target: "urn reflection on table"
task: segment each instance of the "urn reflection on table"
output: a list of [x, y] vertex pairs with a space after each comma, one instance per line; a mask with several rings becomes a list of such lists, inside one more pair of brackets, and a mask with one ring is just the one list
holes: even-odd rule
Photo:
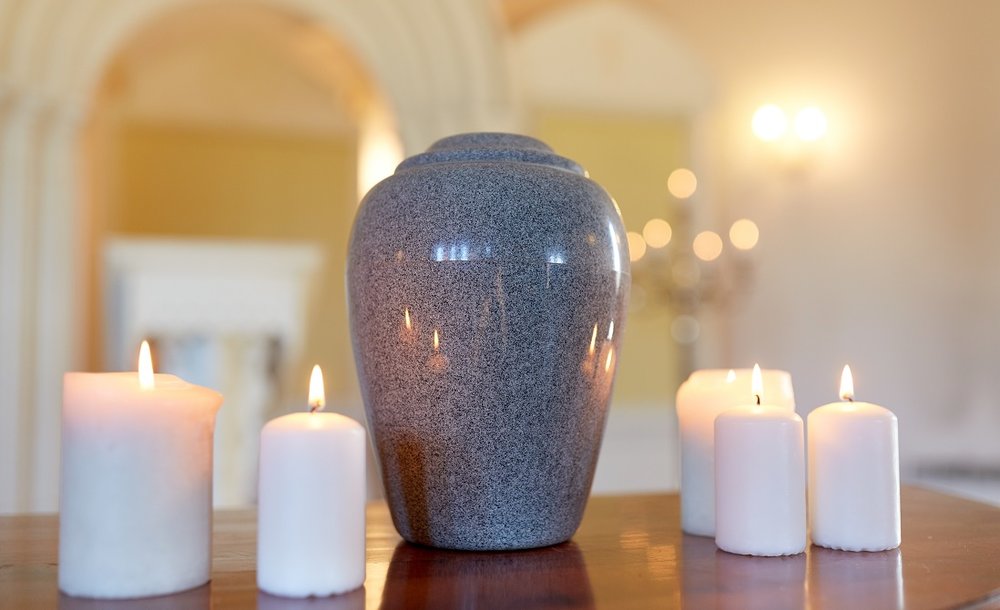
[[620, 214], [610, 197], [575, 164], [533, 138], [510, 134], [482, 133], [451, 136], [403, 162], [393, 175], [374, 187], [362, 202], [352, 231], [347, 274], [351, 329], [359, 379], [392, 518], [397, 530], [409, 542], [452, 549], [495, 550], [539, 547], [568, 540], [579, 525], [596, 466], [618, 354], [630, 282], [628, 253]]

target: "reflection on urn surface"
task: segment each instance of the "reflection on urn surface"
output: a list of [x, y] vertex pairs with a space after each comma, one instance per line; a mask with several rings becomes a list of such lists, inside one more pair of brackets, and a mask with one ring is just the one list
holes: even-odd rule
[[511, 608], [548, 607], [585, 608], [594, 606], [593, 592], [583, 556], [576, 544], [571, 542], [539, 549], [499, 553], [450, 551], [426, 548], [402, 542], [394, 550], [384, 587], [381, 608], [385, 610], [437, 608]]

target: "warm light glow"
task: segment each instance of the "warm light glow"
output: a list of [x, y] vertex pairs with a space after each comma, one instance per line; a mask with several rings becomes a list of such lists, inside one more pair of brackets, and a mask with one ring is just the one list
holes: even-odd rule
[[433, 335], [433, 348], [436, 352], [439, 348], [440, 342], [438, 330], [434, 330]]
[[795, 132], [802, 141], [815, 141], [820, 139], [827, 133], [827, 120], [825, 115], [818, 107], [808, 107], [799, 111], [796, 115], [794, 121]]
[[761, 107], [754, 113], [751, 124], [754, 134], [763, 141], [775, 141], [781, 138], [786, 132], [788, 125], [788, 120], [783, 110], [779, 107], [773, 104], [768, 104]]
[[763, 391], [763, 385], [761, 369], [760, 370], [759, 364], [755, 363], [752, 374], [752, 392], [758, 405], [761, 403], [761, 398]]
[[592, 355], [595, 351], [596, 345], [596, 338], [598, 329], [598, 325], [596, 322], [593, 328], [592, 335], [589, 346], [588, 353]]
[[675, 169], [669, 176], [667, 183], [668, 190], [676, 199], [686, 199], [692, 196], [697, 190], [697, 179], [694, 173], [690, 169], [684, 168]]
[[412, 323], [409, 310], [406, 307], [404, 310], [404, 323], [407, 330], [412, 330]]
[[845, 365], [842, 374], [840, 389], [840, 396], [843, 401], [853, 401], [854, 395], [854, 385], [852, 373], [849, 366]]
[[752, 220], [746, 219], [741, 219], [734, 222], [731, 227], [729, 233], [730, 240], [734, 247], [740, 250], [750, 250], [758, 243], [759, 237], [759, 230], [756, 224]]
[[723, 248], [723, 243], [721, 237], [716, 233], [712, 231], [703, 231], [696, 236], [693, 242], [693, 249], [696, 256], [700, 259], [707, 262], [713, 261], [721, 255]]
[[630, 231], [627, 234], [628, 247], [630, 260], [633, 262], [640, 260], [644, 255], [646, 251], [646, 243], [642, 235], [636, 232]]
[[374, 186], [383, 179], [393, 174], [396, 167], [404, 158], [403, 146], [398, 136], [392, 126], [378, 117], [370, 117], [366, 122], [359, 139], [358, 146], [357, 182], [359, 200]]
[[726, 384], [730, 384], [734, 382], [736, 378], [736, 374], [735, 370], [731, 369], [730, 369], [727, 374], [726, 379]]
[[309, 385], [308, 403], [312, 412], [315, 412], [323, 409], [325, 405], [325, 390], [322, 372], [319, 365], [314, 365], [311, 373]]
[[660, 248], [664, 247], [670, 243], [672, 236], [672, 227], [667, 221], [661, 218], [653, 218], [645, 224], [642, 231], [642, 235], [647, 245], [653, 248]]
[[138, 362], [138, 371], [140, 389], [147, 390], [155, 388], [155, 380], [150, 349], [148, 342], [143, 340], [140, 347]]
[[614, 320], [609, 321], [609, 328], [607, 338], [609, 341], [613, 339], [615, 327]]
[[611, 347], [608, 352], [604, 366], [605, 372], [609, 372], [613, 361], [614, 355], [614, 349], [615, 348]]

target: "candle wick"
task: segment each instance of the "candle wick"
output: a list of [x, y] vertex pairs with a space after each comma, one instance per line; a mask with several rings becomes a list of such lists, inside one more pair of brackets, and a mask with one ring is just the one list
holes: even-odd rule
[[756, 401], [756, 405], [759, 406], [761, 405], [761, 398], [759, 394], [756, 394], [755, 397]]
[[849, 402], [853, 403], [854, 401], [854, 400], [853, 396], [847, 396], [846, 399]]
[[313, 403], [315, 404], [310, 405], [310, 413], [316, 413], [321, 408], [319, 404]]

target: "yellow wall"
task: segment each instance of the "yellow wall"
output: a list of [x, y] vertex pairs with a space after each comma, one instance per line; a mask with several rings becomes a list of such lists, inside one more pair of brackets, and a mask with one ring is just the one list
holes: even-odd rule
[[344, 135], [303, 136], [246, 130], [230, 130], [129, 121], [122, 124], [115, 137], [116, 164], [106, 210], [106, 234], [301, 240], [322, 245], [326, 258], [320, 281], [316, 310], [310, 321], [302, 379], [307, 379], [310, 362], [322, 363], [327, 376], [327, 389], [333, 398], [358, 395], [351, 356], [344, 291], [344, 267], [350, 226], [356, 206], [357, 147], [355, 137]]
[[[559, 110], [543, 110], [535, 113], [532, 121], [534, 134], [548, 143], [559, 153], [578, 161], [618, 202], [627, 230], [640, 232], [646, 221], [655, 216], [673, 220], [665, 181], [671, 170], [689, 164], [689, 127], [687, 121], [669, 118], [633, 116]], [[670, 403], [680, 381], [680, 353], [668, 330], [672, 317], [666, 306], [649, 299], [641, 309], [631, 309], [626, 327], [614, 398], [615, 403]]]

